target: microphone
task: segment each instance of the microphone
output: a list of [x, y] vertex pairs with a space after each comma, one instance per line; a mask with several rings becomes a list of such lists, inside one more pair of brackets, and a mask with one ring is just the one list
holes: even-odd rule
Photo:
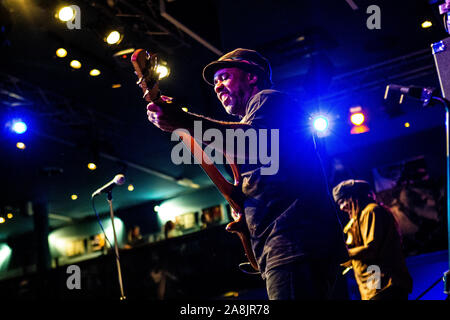
[[125, 176], [122, 174], [117, 174], [111, 181], [95, 191], [92, 195], [91, 198], [93, 198], [98, 195], [102, 193], [107, 193], [111, 191], [116, 185], [120, 185], [124, 184], [125, 180]]

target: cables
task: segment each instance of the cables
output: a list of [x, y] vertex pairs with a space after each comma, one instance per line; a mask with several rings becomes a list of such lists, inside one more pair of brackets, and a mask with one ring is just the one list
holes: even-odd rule
[[[318, 157], [323, 176], [326, 185], [327, 193], [329, 201], [334, 204], [334, 200], [332, 195], [330, 192], [331, 189], [329, 183], [322, 157], [321, 156], [318, 144], [317, 143], [318, 136], [316, 131], [315, 130], [313, 134], [313, 138], [314, 148], [315, 148], [317, 157]], [[341, 220], [339, 217], [339, 212], [336, 206], [337, 205], [333, 205], [334, 211], [337, 219], [340, 226], [341, 230], [343, 230], [343, 226], [342, 225]]]
[[[104, 236], [110, 248], [114, 248], [113, 247], [107, 236], [106, 232], [105, 231], [102, 223], [98, 213], [95, 207], [95, 203], [94, 199], [96, 198], [92, 198], [91, 203], [98, 222], [100, 226]], [[119, 259], [119, 258], [115, 252], [114, 250], [114, 254], [115, 254], [117, 259]], [[114, 223], [113, 221], [112, 223]]]
[[256, 275], [260, 274], [259, 270], [258, 272], [254, 271], [248, 271], [244, 269], [249, 268], [247, 267], [251, 266], [250, 262], [243, 262], [245, 263], [240, 263], [238, 267], [239, 267], [240, 271], [241, 271], [246, 274], [252, 275]]
[[422, 293], [414, 300], [419, 300], [434, 287], [439, 283], [442, 281], [442, 276], [440, 276], [435, 282]]
[[[114, 248], [114, 252], [117, 268], [118, 277], [120, 290], [121, 294], [120, 299], [121, 301], [126, 300], [126, 296], [124, 294], [124, 289], [123, 285], [122, 274], [119, 255], [118, 246], [114, 224], [114, 220], [112, 204], [112, 199], [111, 190], [108, 194], [108, 201], [110, 208], [111, 221], [114, 234], [115, 245]], [[100, 219], [97, 211], [95, 207], [94, 198], [93, 196], [92, 199], [92, 205], [98, 221], [106, 240], [111, 248], [112, 248], [112, 246], [107, 236]]]

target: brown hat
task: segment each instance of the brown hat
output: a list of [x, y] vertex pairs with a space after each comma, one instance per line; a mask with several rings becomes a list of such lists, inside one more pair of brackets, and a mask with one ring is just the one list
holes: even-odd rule
[[367, 181], [350, 179], [343, 181], [333, 188], [333, 196], [335, 203], [342, 199], [358, 196], [366, 196], [373, 191], [370, 185]]
[[224, 55], [217, 60], [210, 63], [203, 69], [203, 77], [206, 82], [211, 85], [214, 85], [213, 77], [216, 72], [221, 69], [235, 67], [242, 69], [248, 72], [254, 72], [264, 80], [265, 80], [269, 88], [272, 84], [272, 70], [269, 61], [257, 52], [249, 49], [238, 48]]

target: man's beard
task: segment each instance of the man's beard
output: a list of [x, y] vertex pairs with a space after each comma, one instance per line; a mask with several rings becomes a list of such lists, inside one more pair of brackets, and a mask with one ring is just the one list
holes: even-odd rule
[[[222, 104], [228, 114], [241, 117], [243, 116], [242, 114], [243, 110], [241, 109], [245, 109], [245, 106], [243, 106], [240, 100], [230, 94], [226, 94], [229, 96], [222, 101], [221, 102]], [[229, 104], [225, 104], [226, 101]]]

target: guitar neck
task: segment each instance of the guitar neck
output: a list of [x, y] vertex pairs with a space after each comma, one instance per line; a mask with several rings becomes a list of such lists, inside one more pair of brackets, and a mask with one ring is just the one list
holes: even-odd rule
[[[220, 172], [213, 164], [211, 160], [198, 143], [186, 130], [176, 130], [175, 133], [179, 135], [185, 145], [193, 155], [211, 180], [236, 212], [242, 212], [240, 207], [237, 201], [233, 200], [236, 186], [239, 185], [240, 179], [239, 171], [236, 164], [232, 163], [231, 166], [235, 180], [233, 184], [227, 181]], [[157, 61], [157, 54], [150, 55], [144, 49], [138, 49], [133, 54], [131, 60], [137, 76], [139, 80], [138, 84], [141, 88], [144, 94], [143, 98], [148, 102], [154, 102], [156, 105], [169, 103], [161, 98], [158, 81], [158, 74], [156, 73]], [[227, 157], [225, 153], [223, 154]]]
[[[235, 193], [235, 189], [240, 181], [235, 180], [235, 185], [226, 180], [224, 177], [214, 164], [207, 154], [203, 150], [199, 144], [189, 133], [184, 130], [180, 130], [174, 132], [181, 137], [183, 142], [195, 158], [205, 172], [225, 198], [233, 209], [237, 212], [241, 212], [241, 206], [232, 198]], [[235, 168], [232, 164], [233, 173], [236, 169], [237, 172], [237, 167]]]

